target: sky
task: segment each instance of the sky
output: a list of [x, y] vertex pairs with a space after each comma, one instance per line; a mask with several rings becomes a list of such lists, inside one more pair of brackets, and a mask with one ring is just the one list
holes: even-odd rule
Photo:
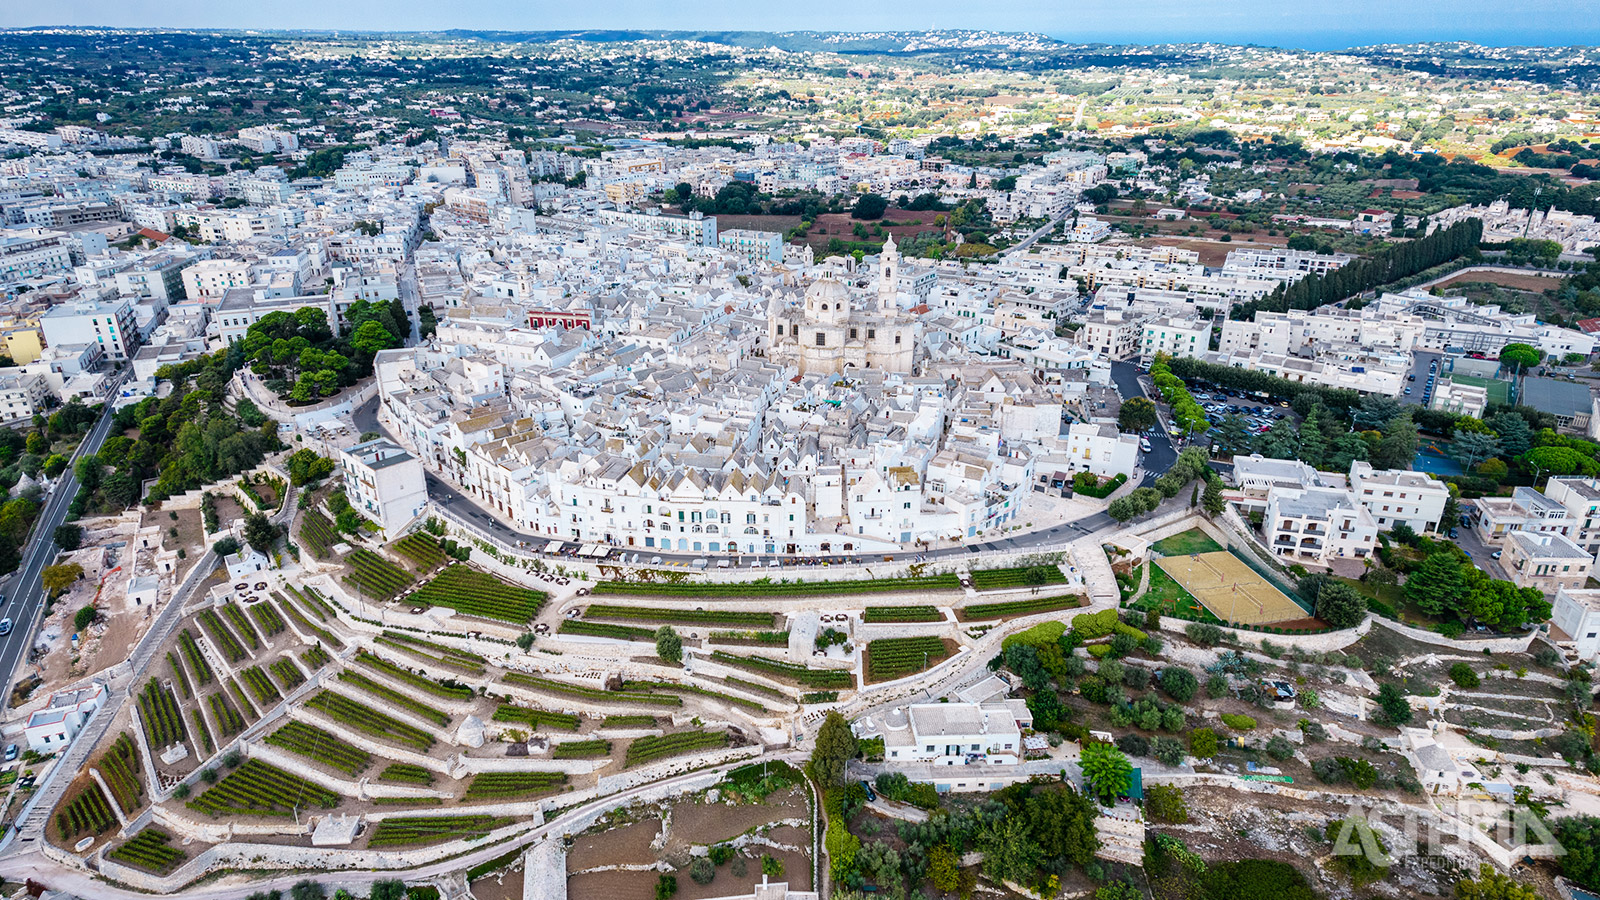
[[1041, 32], [1063, 40], [1130, 43], [1203, 40], [1323, 49], [1389, 42], [1466, 40], [1495, 45], [1600, 45], [1600, 0], [1156, 0], [877, 0], [809, 0], [803, 3], [742, 0], [587, 0], [581, 3], [534, 0], [130, 0], [56, 0], [48, 3], [0, 2], [0, 27], [67, 25], [133, 27], [387, 30], [391, 31], [459, 29], [488, 30], [641, 29], [863, 31], [959, 28]]

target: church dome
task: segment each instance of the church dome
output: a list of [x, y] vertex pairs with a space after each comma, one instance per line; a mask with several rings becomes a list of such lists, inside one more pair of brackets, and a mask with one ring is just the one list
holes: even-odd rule
[[807, 288], [805, 295], [805, 308], [809, 317], [825, 321], [841, 321], [849, 316], [851, 290], [846, 285], [831, 277], [825, 277], [816, 281]]

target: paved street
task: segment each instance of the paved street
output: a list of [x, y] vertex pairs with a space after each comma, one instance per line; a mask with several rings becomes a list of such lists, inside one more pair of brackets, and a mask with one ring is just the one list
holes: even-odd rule
[[[1142, 455], [1141, 467], [1144, 474], [1140, 486], [1150, 486], [1159, 475], [1167, 471], [1175, 461], [1178, 453], [1169, 435], [1162, 429], [1157, 429], [1156, 435], [1150, 438], [1151, 452]], [[1139, 380], [1138, 366], [1131, 362], [1112, 362], [1111, 367], [1112, 380], [1124, 400], [1133, 397], [1145, 396]]]
[[[0, 639], [0, 673], [4, 674], [4, 685], [8, 695], [19, 665], [33, 641], [43, 605], [41, 582], [42, 570], [51, 563], [57, 552], [53, 538], [54, 529], [62, 524], [78, 487], [73, 469], [70, 465], [45, 500], [44, 508], [34, 526], [30, 543], [24, 550], [22, 567], [3, 582], [4, 604], [0, 610], [14, 622], [11, 632]], [[112, 424], [111, 403], [124, 379], [119, 378], [109, 391], [103, 414], [82, 442], [73, 458], [74, 465], [81, 456], [97, 452], [107, 437]]]

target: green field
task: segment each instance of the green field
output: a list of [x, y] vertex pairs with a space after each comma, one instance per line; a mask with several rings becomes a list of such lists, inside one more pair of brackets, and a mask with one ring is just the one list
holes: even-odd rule
[[1189, 555], [1224, 550], [1222, 546], [1198, 529], [1191, 529], [1152, 544], [1151, 549], [1154, 553], [1164, 556]]

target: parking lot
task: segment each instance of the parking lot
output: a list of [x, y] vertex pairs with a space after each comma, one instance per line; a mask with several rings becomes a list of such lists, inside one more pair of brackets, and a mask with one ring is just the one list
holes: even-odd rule
[[1430, 378], [1437, 379], [1444, 354], [1421, 351], [1413, 353], [1413, 363], [1406, 382], [1398, 399], [1401, 403], [1427, 406], [1436, 383], [1430, 384]]

